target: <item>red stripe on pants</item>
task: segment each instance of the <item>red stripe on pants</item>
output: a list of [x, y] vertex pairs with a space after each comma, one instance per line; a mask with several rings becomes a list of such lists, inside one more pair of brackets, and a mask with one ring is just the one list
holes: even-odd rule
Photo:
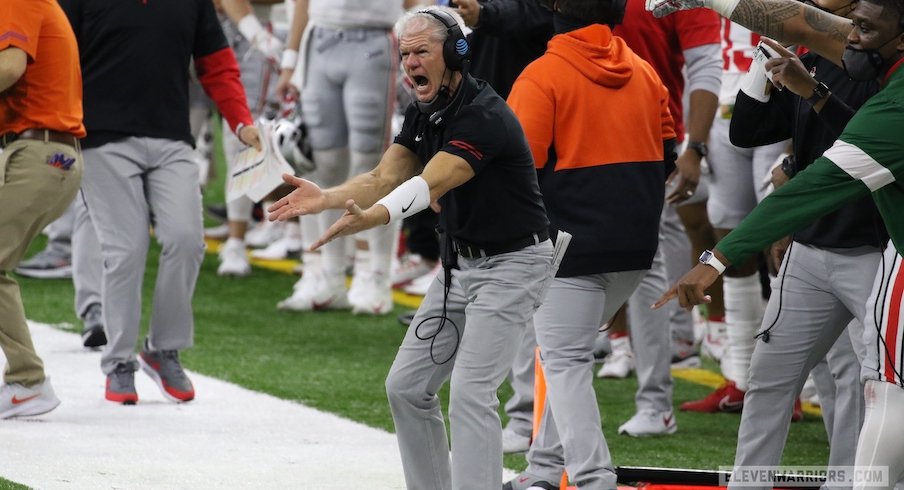
[[896, 360], [898, 354], [897, 343], [900, 320], [902, 297], [904, 294], [904, 276], [900, 267], [895, 278], [889, 305], [886, 333], [885, 338], [886, 356], [884, 373], [888, 382], [893, 383], [897, 383], [895, 375]]

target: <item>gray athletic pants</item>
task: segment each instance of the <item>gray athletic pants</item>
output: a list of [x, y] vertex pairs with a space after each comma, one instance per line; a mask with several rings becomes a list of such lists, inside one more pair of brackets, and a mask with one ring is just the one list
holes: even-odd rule
[[102, 302], [102, 283], [103, 263], [100, 244], [93, 224], [90, 219], [83, 193], [79, 192], [72, 204], [73, 218], [71, 236], [72, 250], [73, 281], [75, 292], [75, 305], [76, 313], [81, 319], [90, 305]]
[[547, 404], [541, 420], [539, 432], [527, 455], [529, 465], [526, 473], [549, 482], [559, 482], [564, 464], [571, 478], [581, 489], [615, 489], [616, 477], [607, 445], [601, 427], [598, 401], [592, 384], [594, 363], [593, 351], [600, 323], [606, 318], [610, 318], [625, 302], [648, 271], [636, 270], [554, 279], [545, 300], [535, 316], [537, 341], [540, 347], [547, 390]]
[[[88, 307], [92, 304], [101, 302], [101, 279], [102, 263], [100, 255], [100, 248], [93, 227], [88, 220], [84, 199], [79, 192], [64, 213], [46, 228], [48, 239], [47, 248], [65, 254], [71, 255], [75, 293], [75, 314], [82, 319]], [[82, 228], [86, 221], [88, 228]]]
[[[769, 342], [757, 341], [753, 354], [738, 436], [735, 467], [754, 465], [775, 466], [779, 464], [789, 429], [791, 411], [809, 372], [827, 353], [854, 317], [863, 325], [865, 309], [880, 258], [879, 250], [870, 246], [851, 249], [821, 249], [794, 242], [784, 261], [778, 276], [772, 282], [772, 294], [765, 313], [761, 332], [769, 328]], [[835, 423], [832, 431], [830, 464], [851, 465], [864, 410], [860, 380], [849, 371], [857, 371], [851, 364], [852, 351], [839, 347], [840, 351], [829, 357], [830, 369], [847, 372], [841, 376], [847, 383], [836, 383], [834, 414]], [[862, 342], [862, 330], [847, 329], [854, 351], [865, 352]]]
[[[691, 244], [684, 226], [674, 206], [666, 204], [663, 208], [660, 227], [659, 244], [667, 274], [667, 282], [669, 286], [678, 282], [681, 277], [691, 269], [694, 264]], [[675, 300], [662, 307], [669, 313], [669, 326], [672, 342], [678, 341], [692, 346], [695, 341], [693, 318], [691, 312], [682, 308]], [[671, 353], [676, 354], [675, 346], [672, 345]]]
[[73, 201], [62, 215], [47, 226], [44, 231], [48, 240], [46, 245], [46, 249], [55, 251], [63, 255], [71, 255], [71, 244], [73, 229], [73, 222], [75, 214], [74, 208], [76, 199]]
[[193, 341], [193, 317], [191, 303], [196, 280], [204, 252], [201, 199], [197, 166], [192, 158], [192, 149], [186, 142], [144, 137], [130, 137], [84, 151], [85, 171], [82, 187], [90, 216], [100, 241], [104, 266], [102, 291], [105, 327], [108, 343], [101, 358], [102, 370], [108, 375], [118, 363], [134, 363], [141, 319], [142, 287], [151, 229], [162, 247], [151, 314], [149, 340], [155, 350], [180, 350], [190, 347]]
[[639, 285], [628, 301], [629, 329], [635, 358], [638, 387], [635, 397], [636, 411], [649, 410], [660, 412], [672, 411], [673, 380], [671, 374], [671, 336], [669, 326], [670, 312], [668, 307], [654, 310], [649, 307], [664, 294], [669, 286], [666, 267], [659, 249], [656, 254], [651, 269], [647, 271]]
[[509, 420], [505, 428], [525, 437], [532, 437], [533, 433], [534, 380], [535, 374], [535, 349], [537, 345], [535, 326], [532, 324], [526, 329], [515, 356], [508, 379], [513, 391], [512, 395], [507, 401], [504, 408]]
[[[386, 388], [396, 430], [407, 487], [411, 489], [449, 490], [498, 489], [502, 484], [502, 453], [501, 430], [496, 391], [509, 369], [525, 327], [532, 319], [550, 279], [552, 244], [547, 241], [515, 252], [477, 259], [458, 258], [460, 269], [455, 271], [445, 306], [446, 323], [438, 333], [437, 328], [444, 310], [443, 290], [444, 280], [442, 271], [433, 282], [406, 333], [386, 380]], [[452, 445], [450, 462], [449, 443], [437, 391], [450, 379], [449, 415]]]

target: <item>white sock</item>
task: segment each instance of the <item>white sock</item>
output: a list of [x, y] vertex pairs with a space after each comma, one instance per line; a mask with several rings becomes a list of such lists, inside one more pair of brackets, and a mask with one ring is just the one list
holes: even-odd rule
[[762, 292], [758, 274], [740, 278], [724, 276], [723, 285], [727, 342], [726, 354], [723, 359], [722, 366], [723, 375], [728, 379], [735, 382], [739, 390], [746, 391], [748, 382], [748, 373], [753, 352], [756, 341], [755, 336], [762, 320], [763, 312]]
[[629, 335], [623, 335], [615, 338], [610, 336], [609, 340], [611, 345], [611, 349], [613, 354], [618, 353], [632, 353], [632, 350]]

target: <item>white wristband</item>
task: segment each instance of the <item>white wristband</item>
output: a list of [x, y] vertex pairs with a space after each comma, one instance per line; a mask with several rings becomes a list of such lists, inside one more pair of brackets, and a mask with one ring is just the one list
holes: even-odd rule
[[391, 223], [410, 216], [426, 208], [430, 205], [430, 193], [429, 186], [425, 180], [419, 176], [415, 176], [400, 185], [387, 195], [375, 203], [384, 206], [389, 213], [390, 217], [389, 223]]
[[726, 18], [730, 19], [732, 14], [737, 6], [740, 0], [704, 0], [704, 6], [713, 10], [720, 14]]
[[262, 25], [255, 15], [249, 13], [238, 22], [237, 27], [239, 31], [250, 43], [254, 44], [258, 34], [264, 30]]
[[716, 270], [719, 275], [723, 274], [727, 267], [715, 256], [713, 252], [709, 250], [705, 250], [699, 258], [699, 262], [702, 264], [711, 266]]
[[280, 66], [281, 69], [289, 69], [294, 70], [296, 67], [298, 59], [298, 51], [293, 49], [285, 49], [281, 55]]
[[764, 65], [758, 61], [754, 60], [751, 64], [748, 72], [742, 77], [740, 90], [752, 98], [760, 102], [765, 103], [770, 100], [771, 92], [771, 86], [769, 84], [771, 72], [766, 72]]

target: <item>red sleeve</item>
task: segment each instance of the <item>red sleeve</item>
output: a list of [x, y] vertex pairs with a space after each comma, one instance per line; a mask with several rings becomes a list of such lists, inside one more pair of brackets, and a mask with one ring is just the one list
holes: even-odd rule
[[252, 125], [253, 121], [248, 105], [244, 88], [241, 83], [239, 66], [232, 50], [228, 47], [219, 50], [209, 55], [198, 58], [194, 61], [198, 77], [205, 92], [215, 103], [221, 114], [235, 133], [238, 124]]
[[720, 32], [721, 24], [719, 15], [715, 11], [705, 8], [698, 8], [674, 13], [674, 24], [677, 31], [680, 46], [683, 51], [692, 48], [708, 44], [721, 44], [721, 39]]

